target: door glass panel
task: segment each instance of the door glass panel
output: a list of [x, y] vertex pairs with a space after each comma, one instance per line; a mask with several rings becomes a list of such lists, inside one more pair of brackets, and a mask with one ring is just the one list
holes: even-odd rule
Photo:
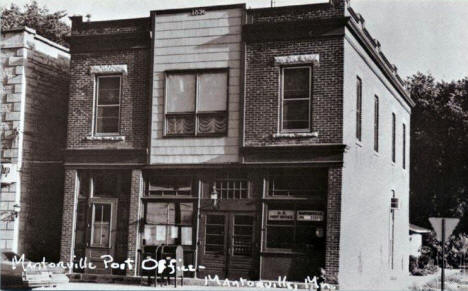
[[224, 252], [225, 240], [225, 235], [224, 231], [225, 227], [225, 215], [207, 215], [206, 232], [205, 248], [205, 252], [209, 253], [210, 252], [214, 252], [218, 253], [220, 252]]
[[110, 214], [111, 210], [111, 204], [97, 203], [93, 205], [94, 210], [93, 225], [92, 242], [92, 246], [97, 247], [109, 247], [110, 226], [111, 216]]
[[253, 234], [253, 217], [244, 215], [235, 215], [234, 218], [234, 223], [233, 246], [233, 255], [238, 256], [251, 256], [252, 252]]

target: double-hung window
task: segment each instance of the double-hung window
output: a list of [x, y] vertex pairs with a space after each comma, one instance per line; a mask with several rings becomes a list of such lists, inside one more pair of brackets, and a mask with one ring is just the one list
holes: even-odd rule
[[362, 141], [362, 83], [361, 79], [357, 76], [356, 83], [356, 137], [358, 141]]
[[96, 77], [96, 102], [95, 119], [94, 132], [97, 134], [119, 134], [119, 126], [121, 86], [121, 75], [105, 75]]
[[309, 65], [304, 67], [286, 67], [282, 68], [282, 94], [281, 129], [283, 131], [306, 131], [310, 130], [311, 92], [311, 83], [312, 69]]
[[227, 132], [228, 72], [225, 68], [220, 70], [211, 70], [180, 72], [167, 72], [166, 77], [165, 132], [165, 136], [208, 136], [225, 135]]

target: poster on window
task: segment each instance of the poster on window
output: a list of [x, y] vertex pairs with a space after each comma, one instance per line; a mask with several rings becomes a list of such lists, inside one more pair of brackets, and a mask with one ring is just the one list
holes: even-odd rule
[[181, 230], [181, 244], [184, 245], [192, 245], [192, 227], [182, 227]]
[[156, 239], [155, 241], [156, 235], [156, 226], [152, 225], [145, 225], [144, 234], [145, 244], [147, 245], [151, 245], [156, 243]]
[[269, 210], [268, 213], [268, 220], [273, 221], [290, 221], [294, 220], [294, 211], [292, 210]]

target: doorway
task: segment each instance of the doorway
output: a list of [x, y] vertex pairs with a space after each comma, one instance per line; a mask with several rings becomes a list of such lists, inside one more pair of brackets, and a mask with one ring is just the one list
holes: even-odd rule
[[256, 219], [254, 213], [212, 212], [210, 213], [205, 213], [201, 215], [201, 231], [200, 260], [200, 264], [206, 268], [200, 271], [201, 278], [208, 275], [212, 277], [217, 275], [221, 278], [226, 278], [236, 280], [241, 277], [245, 279], [256, 279], [257, 253], [255, 232], [256, 226]]

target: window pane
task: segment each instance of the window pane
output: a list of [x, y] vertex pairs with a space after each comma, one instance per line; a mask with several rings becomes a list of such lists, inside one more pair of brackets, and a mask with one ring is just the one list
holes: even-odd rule
[[97, 133], [117, 133], [119, 130], [119, 106], [113, 106], [99, 107], [99, 105], [97, 109], [96, 130]]
[[295, 101], [289, 100], [285, 100], [283, 106], [283, 129], [305, 129], [309, 128], [309, 100], [299, 100]]
[[193, 135], [195, 131], [195, 119], [194, 115], [178, 115], [176, 116], [167, 116], [166, 119], [167, 134], [170, 135], [185, 135], [189, 134]]
[[120, 84], [120, 77], [100, 77], [98, 80], [98, 105], [107, 104], [119, 104]]
[[174, 203], [147, 203], [146, 223], [151, 224], [175, 224], [175, 207]]
[[310, 69], [308, 68], [299, 68], [295, 69], [284, 69], [284, 99], [297, 98], [308, 98], [310, 90], [310, 75], [309, 77]]
[[167, 101], [166, 109], [168, 113], [183, 112], [191, 112], [195, 111], [195, 88], [196, 78], [195, 74], [168, 74], [167, 77], [166, 103]]
[[199, 74], [198, 79], [199, 84], [198, 85], [199, 94], [198, 103], [198, 107], [197, 111], [226, 111], [227, 101], [227, 72], [223, 72], [221, 73], [207, 73]]
[[222, 113], [224, 114], [199, 114], [198, 117], [198, 133], [202, 134], [206, 134], [225, 133], [227, 130], [227, 121], [226, 114]]
[[267, 226], [267, 248], [293, 248], [294, 242], [294, 226]]
[[192, 177], [190, 176], [151, 176], [149, 182], [149, 191], [154, 195], [190, 195], [191, 191]]
[[180, 203], [180, 223], [183, 224], [192, 224], [193, 216], [193, 203]]

